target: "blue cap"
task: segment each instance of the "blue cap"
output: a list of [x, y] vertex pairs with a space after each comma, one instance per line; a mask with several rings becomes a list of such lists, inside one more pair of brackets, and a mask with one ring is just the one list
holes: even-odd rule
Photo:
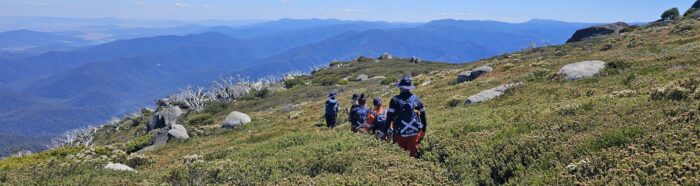
[[400, 82], [396, 85], [398, 87], [396, 88], [411, 90], [415, 89], [415, 87], [412, 82], [412, 78], [409, 76], [405, 76], [401, 78]]
[[382, 103], [382, 101], [380, 97], [376, 97], [373, 102], [373, 105], [378, 106], [376, 105], [381, 105]]
[[335, 98], [336, 97], [336, 93], [332, 92], [329, 94], [329, 98]]

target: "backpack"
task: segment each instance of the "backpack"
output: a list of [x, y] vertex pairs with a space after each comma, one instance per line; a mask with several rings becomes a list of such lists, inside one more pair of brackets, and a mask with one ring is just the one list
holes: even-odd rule
[[330, 99], [326, 102], [325, 107], [325, 116], [329, 116], [332, 117], [337, 116], [338, 107], [338, 103], [336, 100], [332, 100]]
[[382, 129], [387, 123], [387, 117], [386, 112], [378, 113], [377, 113], [373, 111], [371, 113], [375, 116], [374, 119], [373, 126], [373, 130]]
[[370, 111], [369, 110], [366, 106], [359, 106], [352, 108], [355, 109], [351, 112], [352, 114], [351, 119], [352, 117], [352, 127], [358, 129], [365, 126], [366, 122], [368, 116]]
[[399, 109], [397, 113], [398, 115], [394, 122], [394, 134], [398, 134], [404, 137], [408, 137], [417, 135], [424, 126], [421, 122], [415, 110], [417, 104], [415, 100], [417, 96], [411, 95], [407, 100], [403, 100], [396, 98], [395, 100], [399, 105]]

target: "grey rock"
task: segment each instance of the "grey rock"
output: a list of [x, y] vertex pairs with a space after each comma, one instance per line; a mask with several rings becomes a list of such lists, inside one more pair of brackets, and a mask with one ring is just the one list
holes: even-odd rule
[[156, 129], [163, 128], [173, 125], [171, 124], [176, 124], [177, 120], [178, 117], [184, 113], [184, 111], [178, 107], [176, 106], [169, 106], [155, 113], [152, 117], [147, 127], [147, 131], [150, 131]]
[[114, 163], [110, 162], [103, 168], [106, 169], [118, 171], [122, 171], [137, 172], [136, 170], [126, 165], [118, 163]]
[[378, 59], [381, 60], [387, 60], [395, 58], [390, 54], [386, 52], [385, 53], [381, 55]]
[[413, 63], [420, 63], [423, 61], [419, 58], [414, 56], [412, 58], [411, 56], [410, 62]]
[[189, 139], [189, 136], [187, 130], [184, 126], [177, 124], [173, 124], [172, 126], [171, 124], [171, 128], [168, 132], [169, 136], [173, 137], [177, 139], [186, 140], [184, 139]]
[[161, 99], [160, 99], [156, 101], [156, 105], [159, 107], [166, 107], [170, 105], [170, 100], [167, 98], [163, 98]]
[[503, 94], [509, 89], [522, 85], [522, 84], [523, 83], [519, 82], [517, 83], [513, 83], [501, 85], [497, 87], [486, 90], [483, 91], [466, 99], [464, 104], [472, 104], [484, 102], [491, 100], [502, 95]]
[[167, 144], [168, 140], [169, 140], [169, 136], [168, 131], [164, 130], [157, 130], [155, 136], [154, 140], [151, 146], [158, 147], [162, 145]]
[[371, 78], [369, 79], [386, 79], [386, 77], [384, 76], [375, 76]]
[[620, 31], [631, 26], [623, 22], [617, 22], [617, 23], [598, 25], [582, 29], [576, 31], [572, 37], [568, 40], [567, 39], [567, 43], [582, 41], [590, 38], [603, 35], [616, 34], [620, 33]]
[[594, 60], [596, 61], [585, 61], [566, 65], [560, 69], [559, 74], [566, 77], [566, 79], [570, 80], [574, 80], [578, 79], [592, 76], [600, 72], [604, 68], [606, 63], [602, 61]]
[[471, 81], [475, 80], [475, 79], [484, 74], [493, 71], [493, 68], [488, 66], [481, 66], [470, 71], [466, 71], [459, 74], [458, 75], [457, 82], [460, 83]]
[[226, 118], [222, 125], [222, 128], [226, 128], [233, 129], [251, 122], [251, 118], [246, 114], [241, 112], [236, 111], [232, 111]]
[[354, 79], [357, 81], [365, 81], [369, 80], [369, 76], [365, 74], [361, 74], [359, 75]]

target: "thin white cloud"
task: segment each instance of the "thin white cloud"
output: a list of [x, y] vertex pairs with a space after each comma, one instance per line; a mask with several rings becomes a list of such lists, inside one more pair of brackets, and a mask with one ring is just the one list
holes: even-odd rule
[[174, 5], [174, 6], [178, 8], [182, 8], [189, 7], [190, 5], [190, 4], [178, 2], [176, 2], [172, 4]]
[[291, 0], [280, 0], [281, 3], [286, 4], [291, 3]]
[[135, 1], [131, 4], [135, 5], [140, 6], [145, 4], [145, 2], [141, 1]]

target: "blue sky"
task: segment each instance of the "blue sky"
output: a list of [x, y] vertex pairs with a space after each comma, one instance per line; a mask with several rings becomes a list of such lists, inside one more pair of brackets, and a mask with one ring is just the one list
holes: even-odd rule
[[202, 20], [208, 19], [225, 20], [271, 20], [283, 18], [334, 18], [350, 20], [378, 20], [385, 21], [418, 22], [448, 18], [478, 20], [494, 20], [510, 22], [520, 22], [536, 18], [583, 22], [604, 22], [625, 21], [630, 22], [653, 21], [665, 10], [672, 7], [679, 7], [682, 13], [696, 0], [0, 0], [0, 16], [39, 16], [62, 17], [95, 18], [109, 17], [133, 19]]

